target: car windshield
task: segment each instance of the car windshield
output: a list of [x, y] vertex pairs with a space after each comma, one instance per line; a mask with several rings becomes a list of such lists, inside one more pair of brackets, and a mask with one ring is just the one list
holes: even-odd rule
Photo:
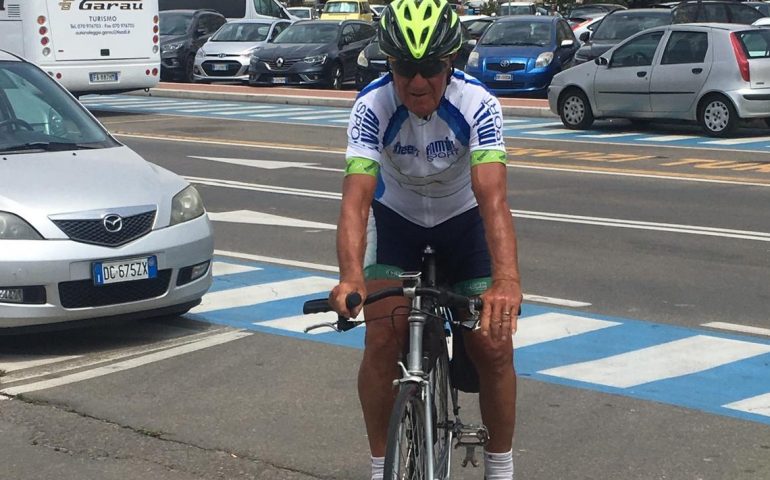
[[193, 15], [186, 13], [160, 12], [159, 21], [160, 35], [184, 35], [188, 31]]
[[327, 2], [324, 9], [324, 13], [343, 13], [347, 14], [352, 13], [359, 13], [359, 4], [356, 2]]
[[607, 13], [608, 9], [603, 7], [595, 6], [588, 6], [576, 8], [571, 11], [568, 16], [571, 17], [586, 18], [586, 17], [590, 18], [592, 15], [601, 14]]
[[651, 12], [643, 14], [635, 14], [630, 12], [616, 13], [606, 16], [592, 35], [591, 40], [609, 40], [618, 41], [623, 40], [643, 30], [659, 26], [671, 24], [672, 18], [670, 11], [661, 9], [660, 12]]
[[289, 13], [299, 18], [308, 19], [310, 18], [310, 11], [305, 9], [289, 9]]
[[330, 24], [316, 23], [319, 21], [311, 21], [313, 22], [292, 25], [287, 28], [277, 36], [274, 43], [316, 44], [336, 42], [339, 26], [335, 24]]
[[514, 22], [497, 22], [492, 24], [485, 33], [480, 42], [481, 45], [497, 46], [544, 46], [551, 43], [551, 22], [524, 22], [516, 21]]
[[267, 39], [270, 28], [270, 24], [260, 23], [229, 23], [224, 25], [211, 37], [211, 41], [216, 42], [261, 42]]
[[118, 145], [85, 110], [60, 87], [42, 71], [30, 64], [16, 61], [0, 61], [0, 152], [6, 154], [32, 150], [71, 150], [89, 148], [102, 148]]
[[497, 12], [499, 16], [510, 15], [527, 15], [533, 13], [529, 5], [506, 5], [504, 4], [499, 7]]

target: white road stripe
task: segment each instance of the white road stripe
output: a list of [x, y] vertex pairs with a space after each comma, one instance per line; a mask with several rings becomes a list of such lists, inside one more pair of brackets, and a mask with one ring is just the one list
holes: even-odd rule
[[125, 103], [117, 105], [112, 105], [115, 107], [141, 107], [143, 108], [162, 105], [167, 106], [173, 104], [179, 104], [179, 102], [175, 100], [164, 100], [162, 101], [144, 101], [133, 103]]
[[339, 119], [331, 120], [331, 122], [340, 123], [348, 123], [349, 121], [349, 119], [347, 118], [343, 119]]
[[205, 107], [203, 107], [188, 109], [187, 108], [178, 110], [179, 112], [190, 113], [207, 112], [215, 110], [219, 110], [225, 108], [235, 107], [241, 105], [234, 103], [218, 103], [214, 104], [209, 104]]
[[216, 277], [233, 274], [264, 270], [260, 267], [250, 266], [230, 263], [222, 262], [213, 262], [213, 276]]
[[530, 294], [524, 294], [523, 296], [526, 301], [541, 303], [545, 303], [563, 306], [572, 307], [586, 307], [591, 305], [591, 303], [562, 299], [551, 297], [542, 296]]
[[295, 113], [307, 113], [315, 111], [314, 109], [310, 108], [304, 109], [285, 109], [278, 113], [270, 113], [266, 114], [262, 113], [248, 115], [251, 117], [260, 118], [268, 118], [285, 116], [289, 116]]
[[521, 132], [525, 134], [546, 136], [548, 135], [569, 134], [574, 132], [573, 130], [558, 128], [552, 128], [554, 129], [540, 130]]
[[543, 314], [518, 319], [517, 330], [513, 338], [515, 348], [521, 348], [541, 343], [560, 339], [595, 331], [619, 325], [621, 323], [559, 313], [551, 312]]
[[4, 371], [7, 373], [50, 364], [66, 361], [82, 357], [80, 355], [58, 356], [20, 355], [0, 355], [0, 370]]
[[749, 413], [767, 416], [770, 417], [770, 393], [760, 395], [758, 396], [749, 398], [723, 405], [723, 407], [735, 410], [743, 411]]
[[131, 359], [60, 377], [5, 389], [0, 392], [7, 395], [16, 395], [60, 386], [97, 377], [130, 369], [195, 351], [222, 344], [252, 335], [252, 333], [238, 330], [211, 336], [195, 342], [137, 357]]
[[291, 119], [296, 120], [305, 120], [328, 119], [330, 120], [335, 119], [343, 119], [347, 120], [349, 117], [349, 113], [327, 113], [323, 114], [319, 114], [300, 116], [292, 116]]
[[155, 106], [147, 107], [147, 110], [171, 109], [178, 110], [176, 109], [189, 107], [203, 104], [206, 102], [186, 102], [184, 103], [176, 102], [173, 104], [159, 106]]
[[592, 138], [599, 139], [612, 138], [616, 138], [639, 135], [635, 131], [630, 133], [619, 133], [599, 134], [595, 134], [579, 135], [580, 138]]
[[738, 138], [715, 140], [700, 142], [698, 142], [702, 144], [713, 145], [736, 145], [749, 143], [764, 142], [770, 141], [770, 136], [761, 136], [759, 137]]
[[651, 382], [663, 380], [700, 372], [734, 362], [770, 352], [770, 345], [761, 344], [701, 335], [691, 337], [629, 352], [600, 359], [545, 370], [538, 373], [567, 379], [620, 388], [626, 388]]
[[244, 106], [234, 107], [228, 108], [226, 112], [220, 112], [216, 111], [210, 113], [220, 115], [230, 115], [243, 114], [248, 113], [252, 111], [257, 112], [267, 110], [272, 111], [276, 111], [276, 106], [270, 105], [264, 106]]
[[287, 226], [311, 229], [336, 230], [337, 226], [335, 224], [307, 221], [290, 217], [286, 217], [248, 210], [238, 210], [240, 211], [223, 212], [219, 213], [213, 212], [208, 212], [209, 218], [214, 221], [221, 222], [283, 226]]
[[770, 336], [770, 329], [752, 326], [743, 325], [725, 322], [710, 322], [702, 324], [703, 327], [715, 328], [718, 329], [734, 331], [739, 332], [759, 335]]
[[203, 296], [202, 303], [189, 312], [194, 313], [202, 313], [216, 310], [250, 306], [262, 303], [306, 295], [314, 293], [328, 292], [338, 283], [336, 279], [314, 276], [268, 283], [212, 292]]
[[[278, 329], [296, 332], [304, 333], [305, 328], [322, 323], [331, 323], [336, 322], [338, 318], [335, 312], [322, 313], [287, 317], [277, 319], [263, 322], [254, 322], [254, 325], [265, 326]], [[307, 333], [312, 334], [317, 334], [333, 332], [334, 330], [330, 328], [318, 328]], [[363, 319], [363, 313], [356, 318], [357, 321]]]
[[670, 142], [675, 141], [702, 138], [698, 136], [684, 135], [661, 135], [659, 136], [647, 137], [639, 139], [642, 141], [657, 142]]
[[507, 126], [508, 125], [515, 124], [528, 123], [528, 120], [518, 119], [504, 119], [503, 124]]

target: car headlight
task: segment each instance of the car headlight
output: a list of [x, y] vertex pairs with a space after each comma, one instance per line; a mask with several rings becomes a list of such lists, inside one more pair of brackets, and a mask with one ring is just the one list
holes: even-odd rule
[[542, 68], [548, 66], [552, 62], [553, 58], [553, 52], [542, 52], [537, 58], [535, 64], [535, 68]]
[[327, 54], [322, 54], [324, 55], [318, 55], [306, 57], [302, 60], [306, 63], [311, 64], [324, 64], [327, 58]]
[[368, 67], [369, 63], [368, 59], [366, 58], [364, 50], [362, 50], [358, 56], [357, 59], [357, 64], [360, 66], [365, 68]]
[[257, 65], [259, 61], [259, 57], [255, 56], [251, 56], [250, 61], [250, 66], [252, 66], [252, 67]]
[[173, 43], [169, 43], [161, 45], [161, 52], [164, 53], [170, 52], [178, 50], [183, 46], [184, 42], [171, 42]]
[[172, 202], [171, 219], [170, 224], [171, 226], [188, 221], [203, 215], [205, 211], [201, 197], [194, 187], [190, 185], [173, 197]]
[[201, 58], [205, 57], [205, 52], [201, 47], [196, 53], [196, 57]]
[[476, 51], [472, 51], [469, 56], [466, 65], [472, 67], [478, 67], [479, 65], [479, 53]]
[[42, 236], [30, 225], [25, 221], [19, 217], [13, 214], [5, 212], [0, 212], [0, 240], [42, 240]]

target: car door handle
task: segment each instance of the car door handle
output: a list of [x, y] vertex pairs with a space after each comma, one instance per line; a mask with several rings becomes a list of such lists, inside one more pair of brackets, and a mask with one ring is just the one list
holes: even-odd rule
[[645, 77], [647, 72], [645, 71], [639, 71], [635, 74], [637, 74], [637, 77], [641, 78]]
[[691, 73], [698, 74], [702, 73], [703, 69], [701, 68], [693, 68]]

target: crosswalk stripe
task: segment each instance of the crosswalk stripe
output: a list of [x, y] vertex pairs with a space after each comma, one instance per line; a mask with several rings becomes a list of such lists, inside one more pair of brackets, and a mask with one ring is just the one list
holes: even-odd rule
[[163, 105], [164, 106], [168, 106], [174, 104], [178, 104], [179, 102], [175, 100], [165, 100], [161, 101], [142, 101], [129, 103], [125, 103], [113, 106], [118, 107], [138, 107], [145, 108]]
[[620, 325], [621, 323], [553, 312], [536, 315], [520, 318], [519, 317], [517, 331], [513, 338], [515, 348], [521, 348], [549, 341], [556, 340]]
[[761, 395], [741, 400], [724, 405], [725, 408], [766, 416], [770, 417], [770, 393], [766, 393]]
[[213, 104], [209, 104], [205, 107], [194, 108], [190, 109], [185, 108], [179, 110], [179, 112], [188, 113], [193, 113], [210, 112], [227, 108], [236, 107], [241, 104], [229, 103], [215, 103]]
[[214, 278], [215, 277], [233, 274], [250, 272], [263, 270], [263, 268], [238, 264], [222, 262], [214, 262], [212, 269]]
[[726, 364], [770, 352], [770, 345], [761, 344], [702, 335], [695, 336], [600, 359], [548, 369], [538, 373], [562, 378], [612, 387], [623, 388], [700, 372]]
[[239, 115], [244, 114], [255, 113], [266, 110], [271, 111], [275, 111], [276, 108], [273, 106], [266, 106], [262, 107], [254, 106], [252, 107], [238, 107], [228, 108], [227, 111], [214, 111], [209, 113], [216, 115]]
[[597, 134], [591, 134], [579, 135], [580, 138], [593, 138], [598, 139], [613, 138], [617, 138], [637, 135], [639, 133], [631, 132], [629, 133], [619, 133]]
[[568, 134], [574, 133], [574, 131], [572, 130], [560, 128], [552, 128], [554, 129], [539, 130], [535, 130], [522, 132], [526, 134], [537, 135], [541, 135], [545, 136], [549, 135]]
[[669, 142], [683, 140], [701, 138], [697, 136], [685, 135], [661, 135], [659, 136], [646, 137], [639, 140], [653, 142]]
[[291, 119], [300, 120], [308, 120], [325, 119], [329, 119], [329, 120], [337, 118], [341, 119], [344, 118], [346, 119], [349, 118], [349, 113], [326, 113], [322, 114], [318, 114], [299, 116], [292, 116]]
[[737, 145], [749, 143], [763, 142], [770, 141], [770, 136], [757, 136], [759, 137], [737, 138], [714, 140], [701, 142], [699, 143], [710, 145]]
[[[262, 322], [254, 322], [255, 325], [265, 326], [278, 329], [295, 332], [304, 333], [305, 328], [322, 323], [331, 323], [336, 322], [338, 318], [336, 312], [327, 312], [323, 313], [285, 317], [273, 320]], [[330, 328], [318, 328], [307, 333], [311, 334], [318, 334], [327, 333], [334, 330]], [[363, 313], [356, 318], [357, 321], [363, 319]]]
[[308, 113], [316, 110], [312, 108], [305, 108], [303, 109], [284, 109], [280, 112], [276, 113], [267, 113], [269, 114], [261, 113], [253, 114], [249, 115], [250, 117], [267, 118], [276, 117], [289, 116], [295, 113]]
[[2, 355], [0, 358], [0, 370], [1, 370], [7, 373], [50, 364], [66, 361], [82, 357], [79, 355], [53, 356], [28, 355]]
[[190, 313], [202, 313], [216, 310], [249, 306], [271, 301], [279, 300], [306, 295], [314, 293], [327, 292], [337, 284], [336, 280], [327, 277], [309, 276], [303, 278], [267, 283], [232, 289], [213, 292], [204, 296], [201, 304], [191, 310]]

